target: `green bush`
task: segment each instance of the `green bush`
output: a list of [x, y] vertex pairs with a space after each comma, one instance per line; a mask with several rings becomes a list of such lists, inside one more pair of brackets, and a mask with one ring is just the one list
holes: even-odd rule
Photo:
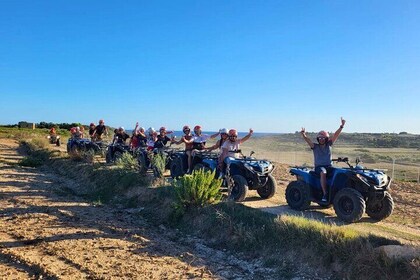
[[42, 165], [47, 162], [50, 158], [51, 156], [51, 152], [45, 149], [44, 148], [44, 141], [43, 141], [39, 139], [34, 139], [31, 141], [21, 141], [20, 143], [20, 147], [24, 152], [28, 154], [28, 156], [24, 157], [19, 163], [19, 165], [23, 166], [32, 167], [37, 167]]
[[[151, 158], [151, 162], [154, 167], [155, 167], [157, 172], [160, 176], [156, 176], [159, 177], [161, 177], [165, 171], [166, 161], [166, 156], [163, 154], [157, 153], [159, 154], [153, 155], [152, 153]], [[155, 175], [157, 175], [156, 173]]]
[[215, 171], [211, 172], [202, 170], [196, 170], [190, 175], [185, 175], [179, 179], [173, 181], [173, 185], [175, 189], [176, 195], [176, 209], [182, 210], [182, 211], [191, 207], [202, 207], [210, 204], [219, 202], [222, 196], [220, 191], [220, 187], [223, 181], [215, 178]]
[[124, 170], [132, 170], [137, 171], [139, 167], [137, 160], [129, 153], [123, 153], [121, 157], [116, 161], [116, 165], [120, 168]]
[[43, 161], [39, 158], [31, 156], [26, 156], [28, 157], [24, 157], [19, 163], [19, 165], [29, 167], [38, 167], [42, 165], [43, 163]]

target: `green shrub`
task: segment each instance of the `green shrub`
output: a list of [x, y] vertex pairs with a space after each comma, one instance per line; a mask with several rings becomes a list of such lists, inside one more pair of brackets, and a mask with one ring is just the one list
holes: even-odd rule
[[120, 168], [124, 170], [138, 170], [139, 166], [137, 160], [129, 153], [123, 153], [121, 157], [116, 161], [116, 165]]
[[19, 163], [19, 165], [29, 167], [38, 167], [42, 165], [43, 163], [44, 162], [40, 159], [36, 157], [30, 156], [26, 156], [28, 157], [24, 157]]
[[[156, 177], [161, 177], [165, 171], [166, 161], [166, 156], [163, 154], [157, 153], [159, 154], [153, 155], [151, 155], [151, 162], [152, 164], [156, 169], [157, 174], [155, 174], [155, 175]], [[156, 176], [158, 174], [159, 176]]]
[[173, 185], [175, 189], [176, 195], [176, 209], [184, 210], [193, 207], [201, 207], [205, 206], [209, 204], [216, 203], [220, 201], [222, 196], [220, 191], [220, 187], [223, 181], [215, 178], [215, 171], [211, 172], [202, 170], [196, 170], [190, 175], [185, 175], [179, 179], [173, 181]]
[[42, 165], [48, 161], [49, 160], [51, 156], [51, 152], [43, 148], [44, 146], [43, 141], [38, 139], [34, 139], [30, 141], [21, 141], [20, 143], [20, 147], [24, 152], [28, 154], [28, 156], [24, 157], [19, 163], [19, 165], [23, 166], [32, 167], [37, 167]]

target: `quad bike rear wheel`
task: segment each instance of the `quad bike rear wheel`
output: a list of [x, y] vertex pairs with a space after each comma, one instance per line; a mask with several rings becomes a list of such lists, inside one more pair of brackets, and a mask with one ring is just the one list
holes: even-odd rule
[[172, 161], [170, 167], [170, 171], [171, 177], [175, 179], [176, 178], [180, 177], [180, 176], [184, 175], [183, 169], [183, 165], [182, 160], [180, 157], [175, 157]]
[[109, 164], [112, 163], [112, 158], [111, 151], [112, 150], [108, 149], [105, 156], [106, 162], [107, 163]]
[[373, 219], [378, 220], [382, 220], [388, 217], [392, 214], [394, 207], [394, 203], [392, 198], [389, 192], [385, 192], [385, 194], [384, 198], [380, 201], [370, 202], [368, 201], [366, 205], [366, 213]]
[[117, 162], [120, 158], [121, 160], [122, 154], [122, 152], [120, 151], [115, 151], [114, 154], [113, 158], [114, 162]]
[[311, 192], [310, 185], [302, 181], [291, 181], [286, 188], [285, 197], [286, 195], [286, 200], [288, 204], [291, 208], [295, 210], [299, 210], [299, 211], [308, 209], [311, 203]]
[[162, 178], [163, 176], [163, 174], [159, 168], [155, 166], [153, 166], [153, 173], [155, 178]]
[[146, 159], [146, 155], [144, 153], [140, 153], [138, 156], [138, 161], [140, 173], [145, 174], [147, 172], [148, 168]]
[[355, 222], [360, 220], [362, 216], [365, 211], [366, 207], [365, 201], [361, 193], [354, 189], [350, 188], [343, 188], [335, 195], [333, 203], [334, 205], [334, 209], [338, 217], [342, 220], [346, 222]]
[[265, 185], [258, 188], [257, 191], [261, 198], [266, 199], [273, 197], [276, 192], [277, 186], [277, 184], [275, 179], [271, 174], [269, 175], [268, 176], [267, 181]]

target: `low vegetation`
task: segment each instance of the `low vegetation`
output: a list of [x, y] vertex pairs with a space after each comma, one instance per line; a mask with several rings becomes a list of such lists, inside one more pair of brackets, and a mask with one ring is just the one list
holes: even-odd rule
[[211, 172], [202, 170], [194, 170], [191, 175], [185, 175], [179, 179], [175, 179], [172, 184], [175, 190], [176, 198], [175, 209], [183, 214], [187, 210], [193, 208], [202, 207], [221, 201], [222, 195], [220, 189], [223, 180], [215, 178], [215, 171]]
[[[420, 279], [420, 259], [408, 260], [395, 260], [389, 259], [374, 249], [382, 245], [399, 244], [395, 241], [370, 235], [363, 235], [351, 230], [306, 219], [302, 217], [276, 216], [232, 202], [219, 202], [220, 196], [218, 189], [220, 181], [214, 178], [214, 174], [201, 171], [185, 176], [174, 182], [172, 186], [152, 187], [149, 176], [143, 176], [134, 168], [132, 159], [127, 156], [116, 165], [110, 166], [98, 163], [75, 162], [60, 156], [51, 155], [39, 142], [21, 142], [21, 146], [37, 158], [45, 157], [42, 162], [47, 164], [58, 173], [80, 183], [76, 193], [98, 203], [113, 203], [124, 204], [128, 207], [144, 207], [143, 214], [152, 224], [172, 226], [185, 232], [206, 237], [213, 246], [246, 253], [251, 258], [263, 258], [266, 265], [277, 269], [281, 278], [292, 278], [300, 262], [306, 262], [317, 268], [335, 272], [337, 278], [362, 279], [397, 279]], [[178, 209], [182, 209], [182, 215], [174, 214]]]

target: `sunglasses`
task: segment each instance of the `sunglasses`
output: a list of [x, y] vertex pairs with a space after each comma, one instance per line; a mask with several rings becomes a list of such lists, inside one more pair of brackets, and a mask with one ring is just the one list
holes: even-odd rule
[[327, 139], [325, 138], [327, 137], [318, 137], [318, 139], [323, 140]]

